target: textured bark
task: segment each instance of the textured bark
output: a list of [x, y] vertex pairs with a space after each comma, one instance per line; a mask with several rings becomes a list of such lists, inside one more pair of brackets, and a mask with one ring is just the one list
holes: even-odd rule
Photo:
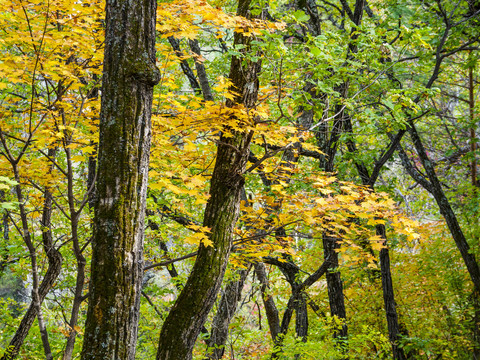
[[92, 265], [87, 316], [82, 359], [134, 359], [138, 324], [143, 268], [143, 234], [151, 129], [151, 111], [153, 87], [160, 80], [160, 74], [155, 65], [155, 24], [156, 2], [152, 0], [129, 1], [125, 0], [108, 0], [106, 6], [106, 33], [100, 121], [100, 135], [92, 249]]
[[[204, 225], [211, 229], [209, 238], [213, 242], [213, 246], [207, 247], [200, 245], [196, 261], [184, 288], [166, 319], [161, 331], [157, 356], [157, 360], [188, 360], [192, 358], [192, 350], [197, 337], [203, 326], [217, 296], [224, 274], [231, 247], [233, 230], [239, 214], [240, 193], [244, 182], [243, 176], [249, 152], [249, 145], [253, 133], [226, 129], [229, 134], [222, 134], [218, 144], [216, 162], [211, 181], [210, 197], [206, 206], [204, 220]], [[229, 76], [232, 83], [232, 90], [239, 94], [227, 102], [228, 107], [243, 105], [247, 108], [253, 108], [257, 100], [258, 90], [258, 75], [261, 64], [237, 57], [233, 57]], [[245, 37], [239, 33], [235, 33], [234, 45], [245, 45], [242, 51], [249, 51], [249, 38]], [[237, 15], [247, 16], [250, 0], [240, 0]]]
[[241, 299], [242, 292], [245, 281], [251, 267], [237, 271], [238, 280], [233, 280], [227, 283], [219, 303], [217, 312], [212, 322], [212, 328], [210, 338], [207, 342], [208, 349], [207, 350], [206, 359], [217, 360], [222, 358], [225, 350], [225, 346], [228, 336], [229, 325], [237, 309], [238, 304]]
[[[324, 234], [323, 239], [324, 259], [329, 259], [332, 265], [328, 271], [326, 277], [330, 309], [331, 316], [336, 317], [345, 322], [340, 330], [333, 333], [334, 338], [346, 338], [348, 334], [348, 329], [345, 323], [346, 317], [346, 311], [344, 302], [343, 285], [340, 272], [337, 270], [339, 263], [338, 254], [335, 250], [338, 246], [337, 239]], [[327, 155], [324, 163], [320, 162], [320, 166], [324, 167], [325, 171], [333, 171], [334, 165], [334, 159], [337, 148], [337, 142], [339, 138], [342, 124], [343, 111], [340, 111], [340, 119], [336, 118], [333, 125], [332, 132], [328, 144], [318, 144]], [[337, 105], [335, 111], [339, 110]], [[317, 137], [317, 141], [321, 140]]]
[[195, 66], [197, 73], [197, 78], [195, 75], [184, 55], [180, 47], [180, 41], [171, 36], [167, 38], [180, 61], [180, 66], [184, 74], [187, 78], [193, 91], [197, 94], [202, 93], [205, 101], [214, 101], [207, 75], [205, 67], [201, 59], [201, 50], [197, 40], [189, 40], [190, 49], [198, 56], [195, 59]]
[[[303, 342], [307, 342], [308, 328], [307, 296], [306, 290], [321, 278], [332, 264], [329, 260], [324, 261], [320, 267], [312, 274], [307, 277], [302, 283], [299, 278], [300, 269], [297, 265], [290, 261], [281, 260], [271, 257], [265, 257], [264, 262], [277, 266], [281, 271], [292, 288], [292, 292], [283, 315], [281, 325], [279, 321], [278, 311], [272, 298], [266, 294], [266, 290], [268, 283], [263, 264], [257, 264], [255, 268], [256, 274], [258, 279], [262, 285], [261, 289], [265, 306], [271, 334], [276, 348], [272, 355], [271, 359], [277, 359], [281, 356], [282, 350], [283, 340], [288, 331], [289, 326], [294, 312], [296, 313], [296, 318], [295, 331], [297, 338]], [[295, 354], [295, 359], [299, 358], [301, 354]]]
[[[300, 114], [299, 119], [303, 128], [318, 128], [315, 133], [317, 145], [322, 151], [324, 155], [317, 156], [319, 163], [319, 167], [326, 172], [333, 172], [334, 168], [334, 160], [343, 126], [344, 118], [344, 106], [337, 104], [334, 109], [334, 120], [329, 135], [329, 127], [327, 122], [323, 120], [319, 123], [312, 126], [313, 122], [314, 114], [313, 110], [306, 107], [299, 107]], [[342, 281], [339, 272], [333, 271], [329, 271], [326, 276], [330, 303], [331, 315], [345, 320], [346, 313], [344, 302]], [[318, 14], [316, 2], [309, 0], [297, 0], [295, 4], [297, 8], [302, 10], [310, 16], [307, 29], [311, 35], [316, 36], [321, 34], [321, 20]], [[338, 255], [334, 250], [336, 242], [324, 234], [324, 257], [335, 269], [338, 265]], [[305, 84], [303, 91], [309, 94], [312, 98], [318, 99], [324, 96], [316, 91], [313, 85], [316, 79], [310, 79], [307, 75]], [[357, 26], [361, 21], [361, 15], [363, 7], [363, 0], [357, 0], [355, 6], [355, 16], [352, 12], [352, 20]], [[342, 97], [347, 98], [349, 84], [346, 80], [335, 89], [340, 92]], [[347, 336], [347, 326], [344, 325], [341, 331], [334, 336]], [[356, 49], [349, 46], [349, 51], [348, 58], [351, 58]], [[298, 307], [299, 313], [302, 314], [303, 307]], [[352, 29], [352, 41], [356, 35]]]
[[171, 35], [168, 40], [174, 50], [177, 57], [180, 61], [180, 66], [183, 72], [187, 78], [189, 82], [191, 87], [196, 94], [200, 93], [201, 89], [200, 85], [188, 62], [185, 57], [184, 53], [181, 50], [180, 45], [180, 41]]
[[[386, 243], [387, 243], [385, 225], [377, 225], [376, 228], [377, 235], [380, 235], [384, 239], [385, 247], [381, 250], [379, 255], [382, 286], [384, 302], [384, 306], [387, 322], [389, 337], [392, 347], [392, 352], [394, 360], [401, 360], [411, 358], [406, 356], [402, 348], [397, 345], [401, 335], [407, 335], [402, 333], [398, 319], [394, 294], [392, 277], [390, 267], [390, 263], [389, 250]], [[374, 168], [374, 172], [370, 177], [366, 166], [362, 163], [356, 163], [357, 169], [362, 180], [363, 185], [373, 188], [378, 177], [379, 169], [375, 174], [375, 169], [377, 169], [381, 161], [377, 161]], [[396, 140], [392, 140], [388, 150], [383, 154], [389, 153], [392, 146], [397, 146]], [[356, 152], [356, 148], [352, 142], [349, 146], [349, 151]]]
[[197, 56], [195, 59], [195, 66], [197, 71], [197, 75], [202, 89], [204, 100], [209, 101], [214, 101], [207, 75], [205, 67], [201, 59], [200, 60], [201, 54], [201, 50], [198, 43], [198, 40], [189, 40], [189, 44], [191, 49]]
[[[343, 285], [340, 272], [337, 270], [339, 263], [338, 254], [335, 250], [338, 246], [338, 242], [336, 238], [328, 236], [328, 234], [323, 234], [324, 259], [329, 261], [332, 269], [328, 271], [326, 276], [331, 316], [335, 316], [345, 322], [341, 330], [334, 333], [334, 338], [346, 338], [348, 333], [346, 322], [346, 311], [344, 302]], [[327, 156], [324, 161], [320, 160], [320, 166], [327, 172], [332, 172], [334, 169], [334, 159], [337, 149], [337, 142], [340, 137], [343, 121], [343, 111], [337, 106], [335, 110], [337, 115], [335, 118], [329, 141], [325, 143], [320, 142], [324, 139], [317, 138], [318, 145]], [[344, 87], [342, 91], [346, 96], [346, 88]]]

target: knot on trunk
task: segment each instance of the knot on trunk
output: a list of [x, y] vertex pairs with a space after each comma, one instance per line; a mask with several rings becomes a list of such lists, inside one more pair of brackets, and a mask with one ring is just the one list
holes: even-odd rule
[[150, 86], [154, 86], [158, 84], [161, 78], [161, 74], [160, 71], [152, 60], [143, 56], [139, 56], [133, 63], [131, 69], [130, 67], [129, 75], [134, 78], [138, 81]]

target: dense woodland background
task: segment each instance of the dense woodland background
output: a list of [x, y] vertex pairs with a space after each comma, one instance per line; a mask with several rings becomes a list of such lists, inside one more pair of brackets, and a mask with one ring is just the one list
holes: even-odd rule
[[[99, 1], [47, 0], [2, 0], [0, 7], [0, 359], [66, 359], [114, 358], [93, 353], [111, 347], [115, 358], [134, 359], [480, 359], [480, 182], [478, 178], [478, 67], [480, 32], [480, 2], [475, 0], [397, 1], [364, 0], [220, 1], [185, 0], [159, 1], [155, 15], [155, 1], [138, 1], [131, 5], [131, 18], [115, 12], [116, 3]], [[109, 181], [127, 192], [109, 208]], [[141, 120], [139, 130], [127, 121], [128, 115]], [[114, 213], [121, 225], [106, 217]], [[132, 302], [141, 295], [139, 309]], [[116, 236], [115, 228], [129, 229]]]

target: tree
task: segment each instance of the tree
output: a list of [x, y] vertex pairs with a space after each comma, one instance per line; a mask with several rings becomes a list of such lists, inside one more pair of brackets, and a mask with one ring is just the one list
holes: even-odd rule
[[92, 244], [92, 265], [87, 316], [82, 359], [114, 358], [125, 359], [134, 359], [135, 355], [143, 271], [143, 240], [151, 130], [151, 113], [153, 86], [159, 82], [160, 74], [155, 63], [155, 31], [156, 1], [129, 2], [125, 1], [106, 1], [106, 24], [105, 49], [100, 120], [100, 131], [94, 224]]
[[[2, 121], [0, 127], [2, 172], [10, 178], [20, 174], [21, 180], [15, 184], [19, 214], [15, 206], [9, 208], [3, 207], [5, 220], [3, 230], [6, 240], [10, 229], [20, 230], [19, 236], [12, 236], [2, 244], [2, 262], [19, 279], [27, 273], [21, 269], [30, 270], [34, 280], [32, 297], [26, 296], [23, 300], [31, 303], [13, 332], [4, 332], [5, 339], [11, 337], [1, 358], [13, 358], [26, 352], [36, 356], [36, 351], [28, 348], [37, 316], [45, 357], [50, 359], [58, 350], [54, 335], [48, 330], [49, 320], [44, 320], [45, 302], [52, 289], [62, 289], [66, 275], [78, 278], [69, 325], [65, 324], [65, 333], [75, 333], [78, 328], [77, 316], [82, 302], [83, 281], [85, 275], [82, 268], [83, 234], [79, 232], [87, 218], [78, 188], [82, 188], [82, 166], [72, 166], [87, 149], [83, 140], [92, 141], [92, 135], [84, 137], [85, 131], [94, 120], [86, 113], [95, 107], [95, 103], [82, 96], [89, 93], [92, 75], [98, 73], [99, 58], [96, 52], [96, 18], [99, 8], [97, 1], [90, 2], [88, 6], [73, 8], [67, 4], [37, 4], [30, 2], [20, 3], [13, 1], [2, 5], [19, 10], [12, 16], [2, 11], [0, 18], [3, 34], [4, 64], [1, 75], [9, 79], [8, 84], [2, 82]], [[24, 246], [29, 247], [30, 263], [25, 263], [21, 254], [7, 250], [12, 246], [20, 250]], [[81, 20], [76, 23], [65, 21], [66, 14], [77, 16], [88, 12], [88, 21]], [[75, 260], [71, 261], [73, 253], [78, 257], [78, 267], [75, 275], [74, 265], [65, 268], [65, 262], [75, 265]], [[74, 49], [76, 42], [81, 39], [90, 45], [86, 48]], [[76, 336], [71, 336], [65, 349], [72, 349], [75, 343]], [[62, 293], [62, 302], [69, 304], [71, 300], [68, 294]], [[60, 241], [72, 231], [67, 243]], [[20, 62], [25, 65], [24, 71], [18, 72]], [[72, 244], [72, 252], [68, 251], [67, 244]], [[59, 46], [58, 40], [62, 38], [66, 40]], [[59, 183], [66, 185], [59, 191]], [[48, 264], [46, 270], [43, 265], [46, 260]], [[18, 221], [24, 224], [18, 228]]]
[[[246, 119], [239, 119], [239, 129], [225, 128], [219, 140], [215, 166], [212, 176], [209, 199], [205, 211], [203, 226], [209, 228], [209, 242], [200, 244], [196, 261], [183, 290], [180, 294], [162, 327], [157, 355], [157, 360], [182, 359], [191, 359], [193, 347], [203, 325], [214, 303], [221, 284], [232, 245], [233, 230], [238, 219], [241, 191], [244, 184], [244, 174], [253, 133], [241, 123]], [[237, 32], [235, 36], [234, 47], [239, 47], [243, 57], [237, 56], [232, 57], [229, 78], [232, 84], [229, 90], [232, 94], [232, 99], [227, 101], [227, 108], [244, 107], [246, 113], [255, 108], [259, 86], [258, 75], [260, 71], [260, 62], [249, 59], [249, 37]], [[249, 11], [250, 0], [239, 0], [237, 15], [246, 17]]]

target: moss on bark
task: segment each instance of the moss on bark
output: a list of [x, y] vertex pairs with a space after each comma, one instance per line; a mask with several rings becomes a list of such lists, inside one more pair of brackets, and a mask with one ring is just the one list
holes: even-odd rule
[[102, 105], [100, 117], [100, 133], [93, 242], [92, 266], [89, 302], [82, 359], [134, 359], [139, 313], [139, 304], [143, 271], [143, 229], [148, 172], [151, 130], [151, 110], [153, 86], [159, 80], [159, 72], [155, 65], [155, 24], [156, 2], [151, 0], [133, 1], [106, 1], [106, 31], [104, 69], [102, 88]]
[[[249, 145], [252, 136], [252, 132], [228, 130], [228, 136], [222, 135], [217, 150], [216, 164], [212, 175], [210, 195], [205, 211], [204, 226], [211, 228], [210, 239], [213, 243], [213, 247], [200, 246], [195, 264], [184, 288], [165, 321], [161, 331], [157, 359], [162, 360], [191, 360], [193, 347], [197, 337], [214, 303], [222, 281], [230, 252], [233, 230], [239, 214], [240, 194], [244, 181], [243, 175], [249, 152]], [[260, 64], [252, 62], [242, 63], [242, 59], [233, 56], [229, 76], [232, 83], [232, 90], [241, 94], [232, 101], [227, 101], [227, 106], [232, 107], [243, 104], [248, 108], [253, 108], [257, 100], [258, 88], [258, 74], [260, 70]], [[246, 17], [251, 0], [240, 0], [237, 14]], [[249, 39], [241, 34], [237, 33], [234, 41], [235, 45], [245, 44], [244, 51], [248, 51], [248, 45]]]

